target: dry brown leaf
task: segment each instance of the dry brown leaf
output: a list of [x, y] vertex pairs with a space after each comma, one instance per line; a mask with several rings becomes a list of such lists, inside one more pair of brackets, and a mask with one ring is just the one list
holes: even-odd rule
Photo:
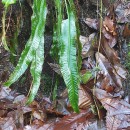
[[32, 113], [33, 117], [39, 120], [44, 121], [45, 121], [47, 117], [46, 115], [47, 114], [42, 111], [38, 110], [37, 111], [33, 111]]
[[130, 22], [130, 2], [128, 1], [129, 2], [125, 2], [121, 1], [123, 2], [119, 1], [121, 2], [116, 6], [115, 11], [115, 15], [116, 13], [117, 18], [116, 18], [118, 23], [125, 23]]
[[89, 38], [84, 36], [80, 35], [79, 39], [82, 45], [82, 47], [87, 43], [89, 42]]
[[89, 121], [88, 119], [87, 121], [82, 123], [78, 125], [76, 130], [106, 130], [106, 128], [105, 123], [101, 120], [102, 121], [92, 120]]
[[84, 70], [85, 69], [90, 70], [94, 68], [95, 66], [95, 59], [92, 57], [88, 57], [87, 59], [83, 59], [82, 64], [82, 69]]
[[60, 66], [58, 64], [48, 63], [50, 66], [57, 74], [61, 75]]
[[101, 45], [103, 52], [104, 55], [108, 58], [112, 65], [117, 64], [115, 65], [120, 64], [120, 58], [119, 58], [117, 53], [114, 49], [109, 46], [108, 41], [103, 35], [101, 41], [102, 44]]
[[12, 118], [13, 118], [14, 122], [14, 124], [15, 124], [17, 128], [22, 128], [24, 125], [24, 120], [23, 111], [17, 110], [12, 110], [14, 111], [10, 111], [7, 115], [7, 117]]
[[88, 18], [87, 17], [84, 21], [89, 27], [97, 30], [99, 27], [99, 21], [95, 19]]
[[93, 47], [94, 42], [95, 44], [95, 35], [97, 34], [93, 33], [90, 35], [89, 36], [89, 37], [80, 36], [80, 38], [79, 39], [82, 45], [82, 56], [81, 54], [82, 58], [84, 58], [88, 57], [93, 56], [94, 52]]
[[124, 129], [125, 130], [129, 130], [130, 126], [130, 104], [129, 104], [125, 101], [123, 99], [117, 98], [112, 98], [114, 97], [106, 92], [106, 91], [96, 88], [94, 91], [95, 91], [95, 95], [99, 100], [102, 104], [103, 106], [107, 111], [106, 120], [106, 124], [107, 130], [120, 130]]
[[24, 104], [26, 103], [26, 97], [23, 95], [19, 95], [15, 97], [13, 103], [17, 103]]
[[103, 79], [102, 80], [100, 88], [110, 93], [112, 93], [114, 91], [114, 87], [111, 85], [110, 84], [110, 78], [107, 76]]
[[61, 121], [55, 124], [54, 130], [78, 130], [77, 127], [78, 125], [86, 121], [87, 120], [88, 120], [94, 117], [94, 116], [90, 110], [86, 111], [83, 111], [78, 114], [75, 113], [68, 116], [65, 116], [64, 119], [63, 117]]
[[125, 37], [130, 37], [130, 24], [126, 24], [124, 28], [123, 34], [123, 38], [124, 37], [127, 38]]
[[10, 94], [11, 90], [10, 88], [4, 87], [0, 85], [0, 99], [6, 98], [12, 100], [14, 97]]
[[116, 30], [113, 20], [106, 16], [103, 22], [103, 26], [106, 30], [108, 32], [114, 36], [117, 35], [116, 32]]
[[29, 125], [25, 126], [23, 130], [53, 130], [53, 126], [54, 128], [53, 124], [49, 123], [51, 124], [44, 124], [43, 126], [37, 125]]
[[14, 118], [9, 117], [11, 118], [0, 118], [0, 130], [17, 130], [17, 129], [14, 122], [16, 122], [12, 119]]
[[121, 77], [120, 77], [115, 73], [113, 72], [113, 68], [110, 63], [105, 57], [105, 56], [100, 53], [96, 52], [98, 53], [95, 54], [97, 62], [98, 63], [100, 68], [101, 68], [101, 71], [103, 71], [103, 75], [107, 77], [109, 77], [110, 83], [110, 85], [116, 88], [116, 91], [118, 91], [122, 88], [122, 84], [121, 79], [122, 81]]
[[91, 107], [91, 105], [95, 104], [93, 102], [92, 95], [90, 95], [87, 91], [86, 92], [80, 84], [79, 93], [79, 101], [78, 105], [80, 109], [82, 109], [86, 110]]
[[108, 43], [111, 48], [112, 48], [116, 45], [117, 41], [117, 36], [114, 36], [108, 32], [107, 32], [105, 28], [104, 29], [103, 27], [102, 32], [104, 36], [107, 40], [107, 45]]
[[115, 70], [113, 71], [116, 71], [117, 74], [124, 79], [126, 79], [127, 73], [127, 71], [120, 65], [114, 65]]
[[[106, 52], [109, 52], [110, 50], [110, 53], [114, 52], [114, 48], [112, 51], [111, 47], [112, 49], [117, 43], [117, 36], [115, 30], [115, 27], [110, 27], [113, 25], [110, 26], [105, 28], [104, 26], [102, 29], [102, 40], [101, 38], [102, 42], [102, 45]], [[105, 24], [108, 24], [109, 23], [104, 23], [104, 24], [104, 25], [107, 26], [109, 25], [106, 25]], [[113, 33], [115, 32], [115, 36]], [[106, 50], [109, 49], [109, 51]], [[106, 45], [107, 44], [109, 45]]]

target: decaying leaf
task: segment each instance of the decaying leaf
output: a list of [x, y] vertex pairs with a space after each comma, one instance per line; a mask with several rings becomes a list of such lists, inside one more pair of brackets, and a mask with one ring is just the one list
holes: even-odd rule
[[126, 37], [130, 37], [130, 24], [129, 23], [125, 25], [123, 32], [123, 35], [126, 39]]
[[46, 120], [46, 114], [42, 112], [44, 111], [39, 111], [41, 110], [37, 111], [33, 111], [33, 114], [32, 112], [33, 117], [39, 120], [44, 121]]
[[114, 23], [115, 22], [108, 17], [105, 17], [104, 21], [103, 22], [103, 26], [106, 30], [106, 31], [110, 33], [114, 36], [116, 35], [116, 29]]
[[108, 43], [111, 48], [112, 48], [116, 45], [117, 41], [117, 36], [115, 34], [114, 36], [108, 32], [107, 31], [104, 27], [102, 30], [102, 32], [107, 41], [107, 45]]
[[78, 114], [71, 114], [70, 116], [66, 116], [63, 118], [62, 119], [62, 120], [55, 125], [54, 130], [59, 130], [57, 129], [62, 130], [79, 130], [77, 128], [79, 124], [80, 126], [80, 123], [85, 122], [85, 121], [90, 119], [91, 118], [95, 116], [88, 110], [89, 111], [83, 111]]
[[92, 105], [94, 104], [92, 97], [92, 95], [91, 95], [86, 91], [83, 89], [82, 85], [80, 85], [79, 92], [79, 101], [78, 105], [80, 109], [88, 110], [91, 106]]
[[105, 90], [105, 91], [110, 93], [114, 91], [114, 87], [110, 84], [110, 78], [107, 76], [103, 79], [102, 80], [100, 88], [104, 90]]
[[15, 125], [14, 122], [13, 118], [9, 117], [11, 118], [6, 117], [8, 118], [0, 118], [0, 130], [17, 130]]
[[118, 23], [125, 23], [130, 22], [130, 2], [129, 1], [127, 2], [120, 1], [120, 2], [117, 6], [115, 10], [115, 11], [117, 18], [116, 18]]
[[53, 130], [53, 126], [54, 128], [53, 124], [49, 123], [47, 124], [45, 124], [41, 126], [39, 125], [33, 124], [35, 125], [28, 125], [24, 127], [24, 130]]
[[120, 65], [114, 65], [114, 68], [117, 74], [124, 79], [126, 79], [127, 73], [127, 71]]
[[130, 126], [130, 104], [129, 104], [125, 101], [119, 98], [120, 97], [114, 98], [112, 98], [114, 97], [106, 92], [106, 91], [96, 88], [95, 91], [95, 95], [99, 100], [102, 104], [105, 109], [107, 110], [106, 123], [107, 130], [121, 130], [126, 129], [124, 130], [129, 130]]
[[[95, 62], [95, 58], [93, 57], [89, 57], [84, 59], [83, 58], [82, 65], [82, 70], [80, 71], [84, 70], [84, 69], [90, 70], [94, 68], [96, 63]], [[85, 71], [86, 71], [87, 70], [85, 70]], [[83, 72], [81, 72], [81, 73], [82, 73]]]
[[113, 67], [112, 68], [111, 63], [104, 57], [106, 56], [104, 56], [100, 53], [97, 52], [96, 54], [96, 58], [97, 62], [99, 65], [99, 66], [103, 72], [104, 75], [108, 77], [109, 77], [110, 81], [110, 85], [114, 86], [117, 90], [115, 91], [119, 91], [122, 87], [122, 84], [120, 76], [118, 76], [115, 72], [114, 74]]
[[103, 36], [102, 37], [101, 42], [102, 42], [101, 46], [103, 51], [102, 53], [106, 56], [112, 65], [116, 64], [120, 64], [120, 59], [117, 52], [112, 48], [110, 46], [107, 39]]
[[84, 21], [89, 27], [97, 30], [99, 28], [99, 24], [98, 20], [89, 18], [86, 18]]
[[80, 38], [79, 39], [82, 45], [82, 58], [84, 58], [88, 57], [93, 56], [94, 52], [93, 47], [96, 41], [95, 35], [97, 34], [93, 33], [90, 35], [89, 36], [89, 37], [80, 36]]
[[87, 121], [82, 123], [78, 126], [77, 125], [77, 129], [75, 130], [106, 130], [106, 128], [105, 123], [101, 120], [102, 121], [92, 120], [88, 121], [87, 119]]
[[48, 63], [50, 66], [57, 74], [61, 75], [60, 66], [58, 64]]
[[6, 87], [0, 86], [0, 99], [7, 98], [7, 99], [11, 99], [11, 100], [15, 97], [11, 96], [11, 95], [10, 91], [11, 93], [11, 89]]

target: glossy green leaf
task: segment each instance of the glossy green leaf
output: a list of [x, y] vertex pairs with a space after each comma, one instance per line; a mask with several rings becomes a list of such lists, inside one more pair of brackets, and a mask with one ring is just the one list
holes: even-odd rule
[[81, 82], [84, 84], [86, 84], [91, 77], [92, 77], [92, 73], [89, 71], [86, 72], [86, 73], [81, 76]]
[[7, 7], [11, 4], [17, 3], [15, 2], [18, 0], [2, 0], [2, 3]]
[[63, 15], [62, 12], [63, 1], [59, 0], [55, 0], [55, 4], [56, 16], [56, 22], [54, 23], [53, 32], [53, 42], [51, 52], [52, 57], [58, 62], [59, 61], [59, 57], [58, 53], [60, 48], [60, 42], [61, 34], [61, 30], [62, 16]]
[[2, 43], [5, 49], [6, 50], [10, 52], [14, 55], [10, 50], [8, 47], [6, 37], [6, 31], [5, 27], [6, 23], [6, 15], [9, 5], [12, 4], [16, 3], [16, 0], [2, 0], [2, 2], [4, 5], [4, 9], [2, 19]]
[[[41, 67], [43, 63], [43, 61], [42, 59], [40, 65], [39, 62], [39, 58], [38, 54], [39, 55], [41, 56], [39, 57], [44, 59], [43, 54], [41, 54], [41, 50], [43, 51], [42, 53], [44, 53], [44, 51], [42, 47], [44, 46], [44, 41], [43, 34], [45, 26], [46, 14], [47, 14], [46, 1], [44, 0], [34, 0], [33, 7], [32, 24], [31, 30], [31, 34], [30, 38], [27, 43], [24, 50], [23, 51], [16, 67], [14, 71], [11, 75], [8, 81], [3, 85], [8, 86], [9, 86], [16, 81], [17, 81], [20, 76], [24, 73], [28, 66], [31, 62], [32, 60], [31, 71], [33, 78], [33, 82], [34, 86], [32, 87], [37, 87], [38, 90], [40, 77], [38, 76], [39, 79], [37, 79], [34, 77], [33, 70], [37, 72], [34, 73], [40, 75]], [[33, 69], [33, 64], [36, 64], [35, 67], [36, 65], [35, 69]], [[38, 67], [37, 67], [38, 65], [40, 66]], [[39, 50], [40, 52], [38, 52]]]
[[28, 102], [29, 103], [33, 101], [37, 93], [38, 89], [40, 85], [40, 81], [41, 77], [42, 68], [44, 60], [44, 36], [43, 39], [42, 37], [38, 48], [35, 53], [35, 55], [32, 62], [31, 67], [31, 71], [30, 69], [31, 73], [31, 74], [33, 78], [33, 80], [31, 90], [29, 97]]
[[71, 105], [76, 112], [79, 112], [78, 105], [78, 93], [79, 79], [78, 70], [76, 54], [76, 34], [77, 36], [76, 30], [75, 17], [73, 12], [69, 9], [68, 12], [68, 19], [62, 21], [61, 32], [61, 41], [60, 56], [60, 60], [61, 72], [63, 76], [65, 82], [68, 89], [69, 98]]

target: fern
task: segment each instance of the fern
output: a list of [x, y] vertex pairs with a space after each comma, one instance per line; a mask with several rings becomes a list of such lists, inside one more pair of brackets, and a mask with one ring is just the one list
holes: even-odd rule
[[6, 7], [7, 7], [12, 4], [16, 3], [17, 0], [2, 0], [2, 2], [5, 6]]
[[18, 80], [18, 79], [25, 71], [28, 67], [31, 62], [32, 62], [31, 67], [31, 74], [33, 78], [33, 81], [30, 96], [28, 102], [31, 102], [34, 98], [36, 94], [40, 84], [40, 80], [41, 76], [42, 67], [44, 59], [44, 39], [43, 34], [45, 26], [46, 14], [47, 14], [46, 1], [44, 0], [34, 0], [33, 7], [32, 24], [31, 30], [31, 34], [30, 38], [27, 43], [24, 50], [23, 51], [16, 67], [14, 71], [11, 75], [9, 79], [6, 83], [4, 83], [5, 86], [9, 86], [13, 83]]
[[3, 5], [4, 3], [4, 8], [5, 8], [3, 12], [2, 23], [2, 43], [5, 49], [5, 50], [10, 51], [10, 49], [8, 47], [6, 39], [6, 32], [5, 27], [6, 15], [9, 5], [16, 3], [16, 0], [2, 0]]
[[77, 35], [76, 31], [75, 16], [73, 12], [71, 11], [70, 7], [69, 7], [66, 2], [67, 10], [68, 19], [62, 21], [61, 30], [61, 43], [60, 54], [60, 58], [61, 72], [63, 76], [65, 82], [68, 89], [69, 99], [71, 104], [73, 108], [76, 112], [79, 112], [78, 105], [78, 92], [79, 80], [78, 69], [76, 55], [76, 41]]
[[[56, 14], [57, 18], [56, 23], [54, 27], [54, 40], [53, 46], [54, 44], [53, 51], [53, 57], [56, 56], [56, 61], [60, 63], [61, 71], [63, 78], [68, 89], [69, 98], [72, 108], [77, 112], [79, 112], [78, 105], [78, 96], [79, 76], [79, 72], [80, 67], [78, 66], [76, 52], [78, 40], [76, 21], [76, 19], [74, 9], [74, 5], [73, 0], [69, 0], [67, 4], [66, 0], [63, 1], [59, 0], [55, 0]], [[26, 70], [31, 63], [30, 71], [33, 78], [31, 90], [29, 96], [28, 103], [32, 102], [35, 97], [36, 94], [40, 85], [40, 81], [41, 77], [42, 67], [44, 60], [44, 36], [43, 34], [45, 26], [46, 16], [47, 13], [46, 2], [45, 0], [34, 0], [33, 3], [33, 13], [31, 23], [32, 21], [31, 34], [30, 38], [28, 41], [23, 51], [16, 67], [14, 71], [11, 75], [9, 79], [5, 84], [5, 86], [9, 86], [13, 83], [18, 80], [18, 79]], [[62, 8], [65, 1], [66, 6], [68, 19], [64, 20], [63, 19], [63, 15], [64, 13]], [[73, 7], [72, 9], [69, 7]], [[7, 1], [8, 3], [8, 0], [4, 0]]]
[[57, 63], [59, 60], [59, 54], [58, 54], [60, 47], [60, 43], [59, 45], [60, 41], [61, 34], [61, 30], [62, 16], [63, 18], [62, 14], [64, 14], [62, 12], [63, 8], [62, 10], [63, 2], [64, 1], [59, 0], [55, 0], [55, 4], [56, 16], [56, 23], [54, 24], [53, 31], [53, 44], [51, 50], [51, 55], [56, 61]]

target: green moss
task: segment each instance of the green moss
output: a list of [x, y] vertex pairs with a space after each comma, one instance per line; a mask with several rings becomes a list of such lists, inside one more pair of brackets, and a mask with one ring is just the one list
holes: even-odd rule
[[53, 77], [51, 77], [47, 74], [42, 74], [41, 79], [41, 87], [40, 88], [43, 93], [43, 95], [45, 95], [49, 96], [52, 92], [54, 85], [52, 84], [53, 80]]
[[128, 53], [126, 57], [125, 67], [126, 67], [129, 73], [130, 73], [130, 42], [128, 45]]

